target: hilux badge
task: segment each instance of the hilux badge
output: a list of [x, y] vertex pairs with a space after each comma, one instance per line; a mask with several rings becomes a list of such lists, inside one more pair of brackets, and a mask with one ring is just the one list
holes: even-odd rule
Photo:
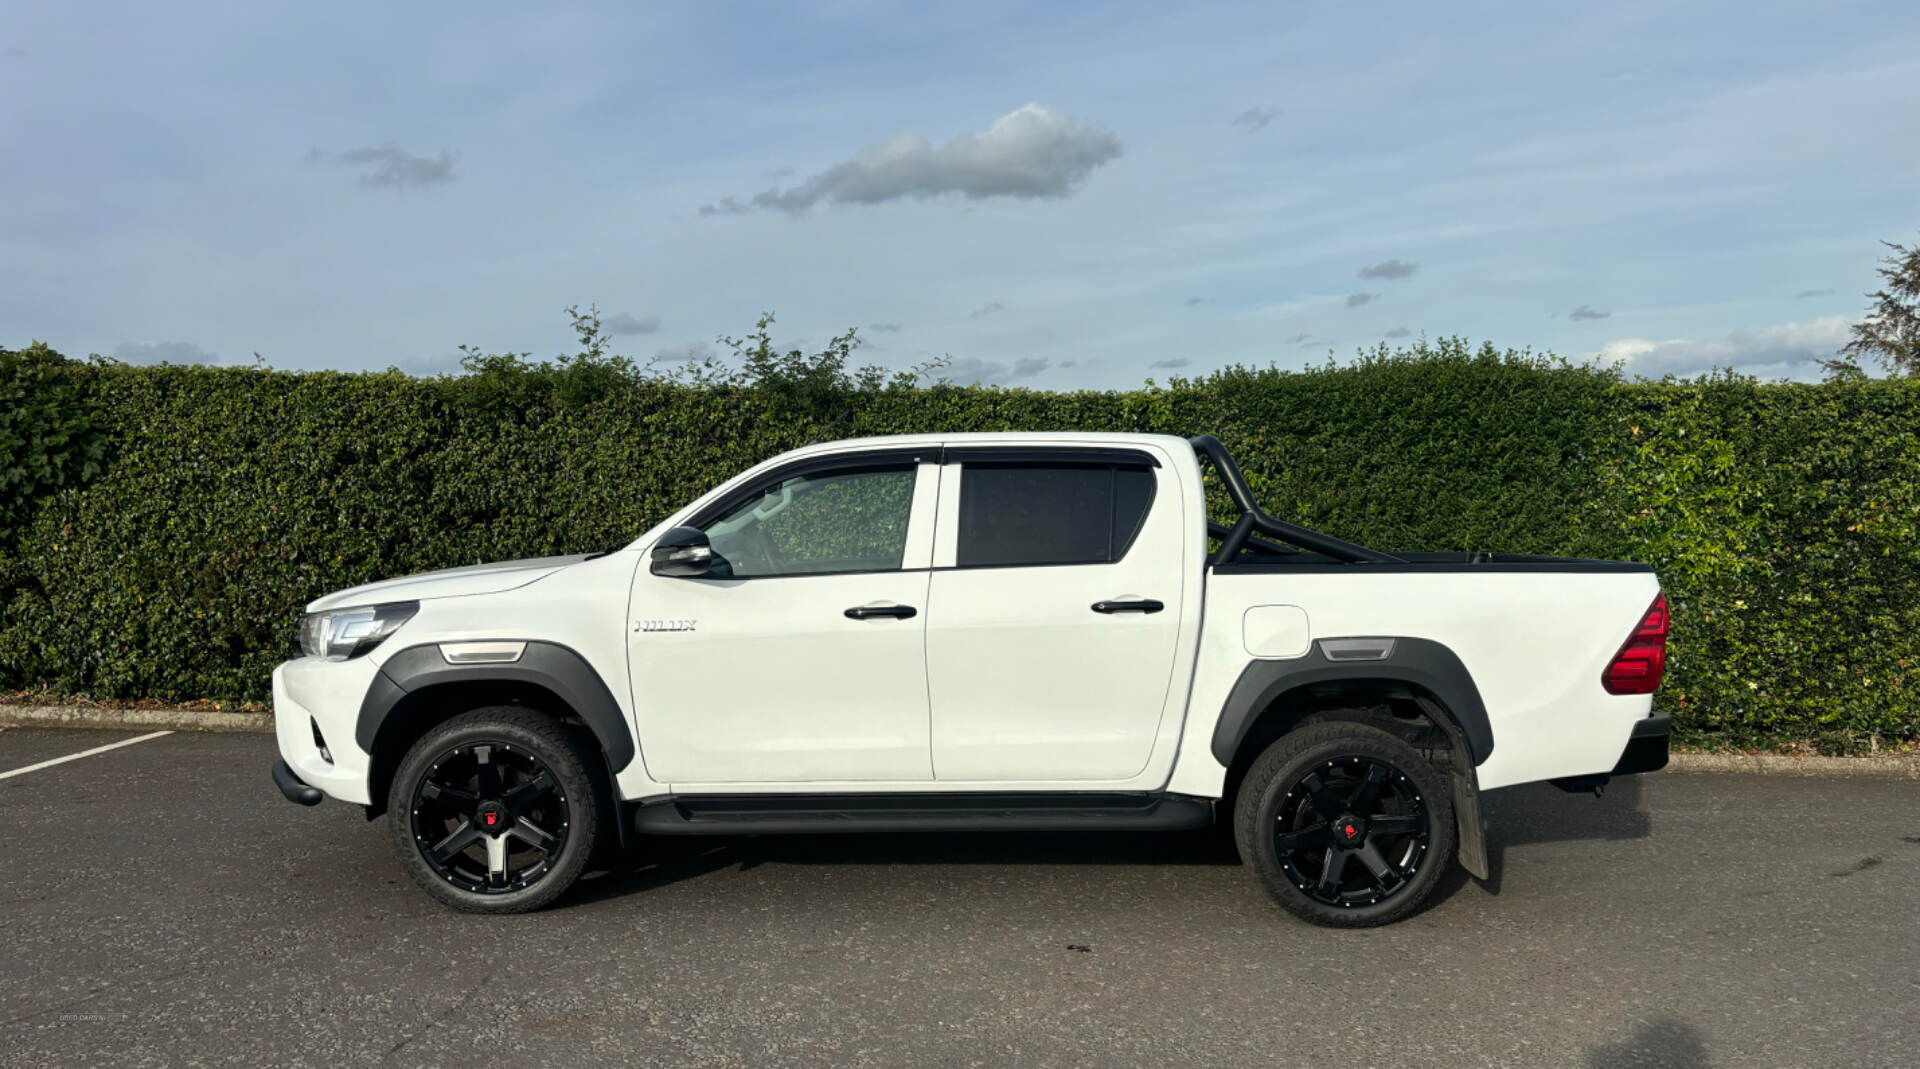
[[695, 630], [696, 620], [690, 619], [643, 619], [635, 621], [634, 630], [640, 632], [691, 631]]

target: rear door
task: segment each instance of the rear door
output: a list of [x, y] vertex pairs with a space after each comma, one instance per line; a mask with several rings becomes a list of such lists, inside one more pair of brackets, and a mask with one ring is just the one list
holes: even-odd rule
[[1122, 781], [1142, 771], [1151, 755], [1167, 704], [1180, 627], [1183, 572], [1182, 496], [1173, 475], [1148, 451], [1125, 449], [954, 447], [946, 451], [928, 605], [927, 652], [934, 776], [941, 781], [1006, 782]]

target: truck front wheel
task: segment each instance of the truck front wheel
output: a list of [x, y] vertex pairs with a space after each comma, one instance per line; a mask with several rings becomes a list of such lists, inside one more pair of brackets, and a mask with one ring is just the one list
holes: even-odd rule
[[1411, 914], [1431, 892], [1454, 852], [1456, 831], [1446, 777], [1407, 743], [1380, 729], [1354, 722], [1322, 721], [1279, 738], [1254, 762], [1240, 786], [1233, 825], [1238, 850], [1264, 888], [1286, 909], [1309, 922], [1333, 927], [1368, 927], [1390, 923]]
[[480, 913], [519, 913], [538, 909], [563, 894], [582, 872], [592, 851], [604, 807], [581, 740], [563, 725], [544, 715], [517, 707], [484, 708], [457, 716], [429, 731], [403, 758], [389, 792], [389, 816], [394, 850], [411, 877], [434, 898], [458, 910]]

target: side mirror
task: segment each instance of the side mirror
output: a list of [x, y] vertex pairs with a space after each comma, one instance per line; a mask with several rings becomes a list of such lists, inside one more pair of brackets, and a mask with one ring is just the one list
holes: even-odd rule
[[708, 574], [714, 558], [707, 534], [696, 528], [682, 526], [670, 529], [651, 550], [651, 570], [653, 574], [674, 577], [696, 577]]

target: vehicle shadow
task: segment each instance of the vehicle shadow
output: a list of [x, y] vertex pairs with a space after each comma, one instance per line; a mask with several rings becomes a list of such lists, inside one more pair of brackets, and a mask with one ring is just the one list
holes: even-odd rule
[[650, 839], [632, 845], [618, 854], [590, 867], [571, 891], [559, 902], [562, 908], [627, 896], [747, 864], [747, 856], [739, 848], [745, 840], [729, 838], [688, 838], [684, 839]]
[[[1535, 783], [1492, 791], [1481, 796], [1481, 807], [1486, 826], [1489, 878], [1477, 882], [1492, 895], [1499, 893], [1506, 849], [1530, 844], [1589, 841], [1620, 841], [1644, 838], [1652, 833], [1652, 819], [1643, 806], [1641, 776], [1626, 776], [1613, 780], [1599, 799], [1588, 793], [1567, 793], [1547, 783]], [[1473, 878], [1457, 867], [1450, 871], [1436, 890], [1435, 901], [1449, 896]]]
[[[744, 870], [768, 863], [795, 865], [1161, 865], [1236, 866], [1241, 863], [1225, 826], [1186, 832], [971, 832], [896, 834], [847, 834], [645, 838], [584, 879], [568, 900], [579, 904], [638, 893], [732, 868]], [[1642, 807], [1640, 777], [1624, 777], [1611, 784], [1602, 798], [1564, 792], [1543, 783], [1490, 792], [1481, 799], [1487, 826], [1490, 878], [1480, 884], [1498, 895], [1505, 850], [1534, 843], [1638, 839], [1651, 834], [1652, 820]], [[1473, 877], [1451, 865], [1428, 904], [1450, 898]]]
[[1180, 865], [1237, 866], [1240, 862], [1229, 835], [1219, 827], [1187, 832], [955, 832], [687, 837], [651, 837], [637, 843], [597, 872], [590, 873], [567, 899], [579, 904], [627, 895], [732, 868], [746, 870], [768, 863], [795, 865]]

